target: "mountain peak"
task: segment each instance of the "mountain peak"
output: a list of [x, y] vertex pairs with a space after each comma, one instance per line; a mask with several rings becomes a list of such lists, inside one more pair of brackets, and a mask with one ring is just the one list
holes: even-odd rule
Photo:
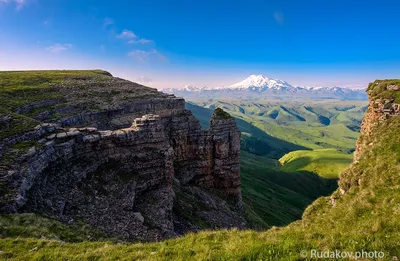
[[249, 77], [242, 81], [238, 83], [228, 86], [228, 88], [237, 89], [271, 89], [269, 88], [276, 89], [280, 89], [283, 87], [287, 87], [285, 88], [292, 87], [292, 86], [286, 82], [282, 81], [283, 80], [269, 78], [263, 75], [257, 75], [253, 74], [249, 76]]

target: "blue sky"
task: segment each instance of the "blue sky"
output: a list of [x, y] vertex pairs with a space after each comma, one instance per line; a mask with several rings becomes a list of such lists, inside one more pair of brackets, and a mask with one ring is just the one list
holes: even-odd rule
[[285, 80], [294, 85], [363, 87], [377, 78], [400, 78], [400, 1], [305, 0], [282, 0], [278, 1], [246, 0], [159, 1], [153, 0], [140, 1], [62, 0], [0, 0], [0, 70], [33, 69], [81, 69], [102, 68], [118, 76], [159, 88], [180, 87], [187, 84], [198, 86], [228, 85], [244, 79], [251, 74], [263, 74], [269, 77]]

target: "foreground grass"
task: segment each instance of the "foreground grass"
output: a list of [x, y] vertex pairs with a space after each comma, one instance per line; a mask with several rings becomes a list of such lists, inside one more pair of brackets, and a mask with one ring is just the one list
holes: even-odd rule
[[341, 172], [347, 167], [351, 164], [353, 158], [353, 154], [348, 154], [338, 151], [334, 149], [320, 149], [311, 151], [305, 150], [291, 152], [282, 157], [279, 161], [282, 165], [281, 170], [291, 172], [305, 171], [314, 173], [322, 177], [332, 179], [338, 178]]

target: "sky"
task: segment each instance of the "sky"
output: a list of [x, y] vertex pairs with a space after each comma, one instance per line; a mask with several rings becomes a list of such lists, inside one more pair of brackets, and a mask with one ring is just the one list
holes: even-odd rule
[[400, 78], [400, 1], [394, 0], [317, 0], [168, 0], [134, 0], [128, 1], [84, 0], [0, 0], [0, 70], [55, 69], [104, 69], [116, 76], [158, 88], [178, 88], [187, 85], [211, 87], [229, 85], [243, 80], [252, 74], [262, 74], [268, 77], [284, 80], [294, 85], [321, 86], [366, 87], [369, 82], [384, 78]]

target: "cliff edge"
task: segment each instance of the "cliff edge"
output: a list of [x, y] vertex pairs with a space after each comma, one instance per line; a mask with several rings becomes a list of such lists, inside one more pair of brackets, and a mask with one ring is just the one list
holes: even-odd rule
[[199, 122], [184, 106], [185, 101], [172, 95], [161, 93], [154, 89], [111, 76], [108, 72], [98, 71], [46, 71], [0, 72], [1, 91], [0, 126], [1, 131], [0, 150], [0, 210], [4, 213], [29, 212], [38, 213], [71, 224], [82, 220], [115, 236], [130, 240], [158, 240], [208, 227], [217, 228], [232, 227], [243, 228], [251, 226], [244, 217], [241, 200], [240, 163], [240, 133], [233, 118], [218, 108], [212, 116], [209, 130], [202, 130]]

